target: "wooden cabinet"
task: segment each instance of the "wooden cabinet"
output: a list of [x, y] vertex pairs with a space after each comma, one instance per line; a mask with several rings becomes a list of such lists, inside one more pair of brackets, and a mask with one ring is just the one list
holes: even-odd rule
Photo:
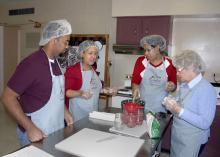
[[142, 21], [140, 17], [119, 17], [117, 20], [117, 26], [116, 43], [119, 44], [130, 44], [137, 45], [142, 33], [142, 27], [141, 29], [142, 23]]
[[169, 41], [169, 37], [171, 24], [171, 17], [169, 16], [149, 16], [147, 17], [118, 17], [117, 20], [117, 29], [116, 44], [136, 45], [139, 45], [140, 39], [144, 36], [153, 34], [157, 34], [161, 35], [165, 37], [167, 41]]

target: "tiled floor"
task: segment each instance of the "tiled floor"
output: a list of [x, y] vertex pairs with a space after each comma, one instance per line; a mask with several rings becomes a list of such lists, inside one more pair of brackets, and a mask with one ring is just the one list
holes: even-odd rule
[[19, 145], [16, 137], [16, 133], [15, 131], [16, 125], [13, 120], [14, 119], [10, 118], [4, 109], [2, 104], [0, 102], [0, 156], [4, 155], [15, 150], [19, 148]]
[[161, 153], [160, 156], [161, 157], [169, 157], [169, 154], [165, 153]]
[[[19, 145], [16, 137], [16, 133], [15, 131], [16, 125], [12, 118], [8, 115], [4, 109], [2, 103], [1, 105], [1, 101], [0, 104], [0, 138], [0, 156], [5, 155], [8, 153], [13, 152], [13, 151], [18, 149], [19, 147]], [[169, 157], [169, 155], [162, 153], [161, 153], [160, 157]]]

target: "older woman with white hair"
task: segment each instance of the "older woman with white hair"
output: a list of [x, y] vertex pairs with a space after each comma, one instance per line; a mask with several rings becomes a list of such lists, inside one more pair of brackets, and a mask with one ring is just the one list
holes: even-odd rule
[[164, 104], [166, 108], [174, 114], [172, 129], [171, 140], [171, 157], [196, 157], [200, 155], [206, 144], [210, 135], [210, 127], [213, 121], [215, 114], [217, 100], [217, 96], [214, 88], [202, 75], [205, 71], [205, 65], [203, 61], [199, 55], [195, 52], [190, 50], [185, 50], [180, 54], [175, 57], [174, 62], [177, 69], [177, 74], [179, 77], [181, 82], [180, 87], [178, 93], [177, 92], [178, 97], [174, 98], [166, 97], [164, 100]]
[[98, 109], [98, 104], [99, 96], [102, 86], [101, 81], [96, 72], [94, 67], [93, 66], [97, 59], [99, 50], [101, 49], [100, 45], [96, 42], [90, 40], [86, 40], [81, 43], [80, 43], [79, 47], [78, 52], [81, 58], [80, 62], [72, 66], [68, 67], [65, 73], [65, 81], [66, 105], [69, 106], [69, 109], [72, 114], [73, 118], [74, 123], [75, 122], [89, 115], [90, 112], [99, 110]]
[[139, 57], [136, 61], [133, 72], [132, 79], [132, 83], [133, 97], [135, 98], [139, 97], [145, 101], [145, 112], [151, 111], [152, 113], [166, 112], [166, 109], [163, 107], [162, 102], [165, 96], [170, 92], [175, 90], [177, 80], [176, 79], [176, 70], [172, 63], [171, 59], [163, 55], [162, 53], [166, 48], [166, 41], [164, 37], [159, 35], [151, 35], [143, 37], [140, 41], [140, 45], [144, 48], [145, 52], [144, 55]]

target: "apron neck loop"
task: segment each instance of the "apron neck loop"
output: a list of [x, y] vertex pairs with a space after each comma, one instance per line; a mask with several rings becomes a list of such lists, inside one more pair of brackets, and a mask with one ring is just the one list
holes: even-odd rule
[[52, 77], [55, 77], [55, 74], [54, 76], [51, 63], [48, 59], [50, 72]]

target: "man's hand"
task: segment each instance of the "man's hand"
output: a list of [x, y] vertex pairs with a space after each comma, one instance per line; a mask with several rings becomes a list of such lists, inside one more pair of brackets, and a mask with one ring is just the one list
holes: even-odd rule
[[42, 139], [47, 137], [48, 136], [44, 134], [40, 129], [33, 125], [26, 130], [27, 132], [28, 139], [32, 142], [36, 142], [42, 140]]
[[36, 127], [26, 115], [23, 111], [20, 104], [18, 100], [20, 96], [18, 96], [20, 95], [11, 89], [12, 88], [7, 87], [6, 88], [3, 94], [2, 100], [5, 107], [10, 114], [14, 117], [18, 124], [24, 128], [27, 132], [27, 135], [29, 139], [31, 142], [35, 142], [41, 140], [45, 137], [47, 137], [40, 129]]

